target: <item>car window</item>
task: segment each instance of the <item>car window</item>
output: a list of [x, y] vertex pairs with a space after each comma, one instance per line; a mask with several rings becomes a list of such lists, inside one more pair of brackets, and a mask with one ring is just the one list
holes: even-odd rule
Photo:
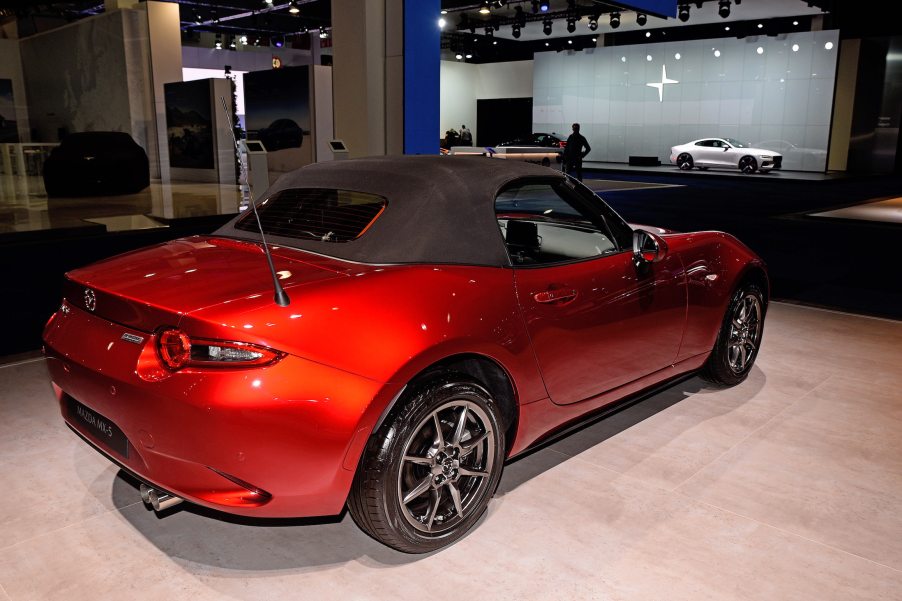
[[711, 140], [700, 140], [702, 141], [697, 141], [695, 144], [696, 146], [709, 147], [713, 146], [713, 141]]
[[[577, 189], [574, 184], [560, 180], [546, 183], [531, 182], [515, 184], [504, 189], [496, 198], [495, 207], [497, 220], [513, 266], [546, 265], [590, 258], [620, 252], [625, 235], [631, 237], [626, 224], [590, 191]], [[619, 221], [612, 229], [608, 222]]]
[[739, 141], [735, 139], [731, 138], [726, 138], [726, 141], [731, 145], [736, 148], [743, 148], [747, 147], [746, 145]]
[[[257, 208], [264, 232], [269, 235], [333, 243], [347, 242], [361, 237], [382, 213], [387, 203], [385, 198], [372, 194], [343, 190], [320, 188], [283, 189], [264, 201]], [[251, 210], [235, 224], [235, 229], [257, 232], [259, 227]]]

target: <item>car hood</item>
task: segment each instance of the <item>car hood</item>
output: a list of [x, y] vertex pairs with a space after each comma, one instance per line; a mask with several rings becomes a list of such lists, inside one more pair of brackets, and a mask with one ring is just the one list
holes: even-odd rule
[[[64, 297], [73, 306], [87, 309], [106, 319], [148, 331], [167, 323], [176, 323], [181, 316], [204, 308], [249, 298], [264, 297], [273, 298], [273, 283], [264, 252], [259, 244], [231, 239], [199, 236], [173, 241], [117, 256], [68, 273]], [[286, 291], [315, 282], [345, 276], [340, 261], [276, 247], [273, 252], [273, 263]]]

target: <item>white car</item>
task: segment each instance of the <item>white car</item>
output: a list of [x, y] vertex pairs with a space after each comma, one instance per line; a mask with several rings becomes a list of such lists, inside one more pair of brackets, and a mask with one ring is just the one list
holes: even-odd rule
[[700, 169], [715, 168], [737, 168], [744, 173], [765, 172], [774, 169], [781, 169], [783, 156], [775, 151], [751, 147], [732, 138], [704, 138], [681, 145], [672, 147], [670, 161], [682, 170], [691, 170], [694, 166]]

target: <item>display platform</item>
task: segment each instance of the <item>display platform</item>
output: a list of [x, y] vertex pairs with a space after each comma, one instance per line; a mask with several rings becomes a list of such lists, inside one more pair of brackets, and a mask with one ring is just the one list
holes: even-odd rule
[[0, 501], [0, 584], [10, 599], [118, 599], [185, 598], [195, 601], [231, 599], [414, 599], [443, 582], [454, 595], [484, 599], [777, 600], [859, 601], [897, 598], [902, 586], [902, 545], [898, 501], [902, 493], [899, 475], [902, 370], [902, 323], [775, 303], [770, 306], [760, 356], [748, 379], [738, 387], [716, 390], [694, 377], [508, 465], [479, 528], [450, 548], [421, 557], [395, 552], [363, 534], [347, 515], [324, 519], [258, 521], [183, 506], [162, 519], [142, 505], [136, 484], [64, 426], [42, 359], [0, 367], [0, 410], [10, 418], [0, 432], [0, 469], [7, 487]]
[[838, 209], [807, 214], [812, 217], [855, 220], [898, 224], [902, 225], [902, 196], [884, 199], [876, 200]]
[[776, 170], [766, 173], [744, 174], [738, 170], [717, 169], [682, 171], [667, 161], [658, 166], [648, 166], [631, 165], [624, 163], [584, 161], [583, 166], [584, 170], [592, 170], [603, 172], [657, 175], [678, 175], [690, 178], [694, 177], [717, 178], [732, 178], [772, 180], [781, 181], [833, 181], [861, 177], [856, 175], [843, 172], [831, 172], [827, 173], [798, 171]]

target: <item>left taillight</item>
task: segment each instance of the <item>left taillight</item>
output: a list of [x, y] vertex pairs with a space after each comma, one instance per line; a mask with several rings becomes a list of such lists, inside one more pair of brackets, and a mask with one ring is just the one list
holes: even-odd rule
[[188, 367], [262, 367], [280, 360], [286, 354], [263, 346], [242, 342], [191, 338], [184, 332], [176, 328], [166, 328], [157, 334], [157, 353], [163, 364], [171, 370], [177, 370]]

